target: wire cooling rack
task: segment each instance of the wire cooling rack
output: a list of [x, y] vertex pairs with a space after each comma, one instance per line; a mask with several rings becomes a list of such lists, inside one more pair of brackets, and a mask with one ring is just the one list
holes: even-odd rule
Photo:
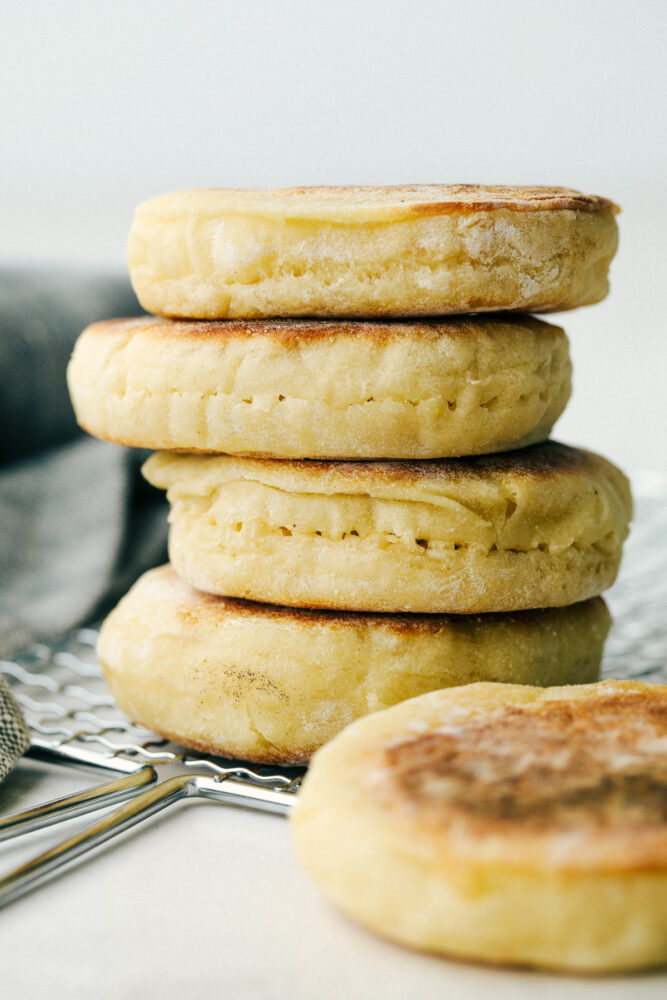
[[613, 626], [606, 644], [602, 670], [603, 677], [667, 683], [667, 477], [646, 474], [636, 478], [633, 484], [635, 496], [635, 515], [630, 536], [625, 547], [621, 571], [617, 583], [605, 596], [613, 617]]
[[[0, 672], [7, 678], [31, 728], [32, 745], [28, 755], [44, 760], [89, 768], [112, 775], [106, 783], [0, 821], [0, 840], [71, 817], [125, 802], [118, 810], [0, 879], [0, 907], [40, 883], [61, 866], [170, 804], [188, 798], [205, 798], [282, 814], [290, 810], [304, 769], [267, 768], [190, 752], [127, 720], [115, 705], [104, 682], [95, 654], [96, 629], [78, 629], [57, 644], [34, 646], [12, 661], [0, 661]], [[602, 676], [667, 683], [667, 485], [663, 478], [646, 476], [634, 484], [638, 497], [634, 527], [625, 552], [621, 578], [607, 596], [614, 620], [603, 663]]]

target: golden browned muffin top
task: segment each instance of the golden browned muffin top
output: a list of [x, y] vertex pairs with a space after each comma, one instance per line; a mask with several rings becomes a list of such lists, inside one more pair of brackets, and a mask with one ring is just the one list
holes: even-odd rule
[[[249, 211], [255, 206], [263, 211], [279, 210], [287, 216], [295, 216], [322, 211], [327, 214], [333, 210], [344, 212], [389, 210], [400, 215], [428, 215], [505, 209], [518, 212], [570, 210], [592, 212], [618, 210], [612, 201], [599, 196], [585, 194], [567, 187], [543, 186], [456, 184], [422, 184], [386, 186], [312, 186], [272, 189], [241, 189], [215, 188], [202, 191], [185, 191], [178, 193], [184, 198], [206, 196], [221, 203], [227, 201], [235, 207]], [[149, 205], [160, 204], [157, 197]]]
[[625, 851], [632, 866], [667, 861], [667, 688], [660, 686], [601, 686], [592, 697], [544, 698], [529, 704], [511, 705], [446, 724], [436, 730], [392, 743], [384, 748], [385, 773], [400, 806], [419, 816], [419, 822], [434, 829], [462, 825], [472, 838], [575, 838], [581, 849], [584, 840], [602, 859], [611, 848], [615, 856]]
[[492, 335], [504, 326], [529, 331], [539, 336], [563, 335], [562, 328], [532, 316], [500, 312], [496, 314], [483, 314], [401, 320], [308, 319], [290, 318], [265, 319], [173, 320], [162, 317], [146, 316], [131, 318], [115, 318], [94, 323], [85, 330], [88, 335], [107, 335], [117, 333], [139, 334], [155, 336], [157, 342], [175, 338], [182, 340], [200, 341], [204, 339], [217, 339], [221, 341], [261, 339], [297, 347], [308, 342], [346, 336], [361, 340], [384, 342], [402, 338], [452, 338], [471, 337], [480, 333]]

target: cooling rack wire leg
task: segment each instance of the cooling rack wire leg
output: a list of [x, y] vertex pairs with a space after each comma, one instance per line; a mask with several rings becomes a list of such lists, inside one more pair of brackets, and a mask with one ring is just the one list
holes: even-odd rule
[[157, 812], [190, 795], [191, 778], [186, 775], [180, 775], [165, 781], [141, 794], [108, 816], [35, 858], [18, 867], [0, 879], [0, 907], [5, 906], [40, 884], [59, 868]]
[[134, 773], [74, 794], [47, 802], [28, 810], [0, 819], [0, 842], [97, 809], [113, 805], [135, 794], [138, 789], [155, 782], [158, 777], [152, 767], [144, 767]]

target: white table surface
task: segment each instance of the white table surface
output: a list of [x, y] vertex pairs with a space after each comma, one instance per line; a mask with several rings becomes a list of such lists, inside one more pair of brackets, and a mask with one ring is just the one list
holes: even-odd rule
[[[286, 819], [210, 803], [179, 806], [128, 834], [0, 912], [0, 996], [16, 1000], [93, 997], [97, 1000], [159, 997], [164, 1000], [230, 997], [240, 1000], [319, 1000], [379, 997], [389, 1000], [442, 998], [512, 1000], [662, 1000], [667, 994], [667, 974], [592, 979], [476, 966], [414, 953], [386, 943], [347, 921], [325, 902], [297, 864]], [[0, 789], [0, 814], [82, 788], [89, 780], [86, 773], [25, 761]], [[7, 844], [0, 848], [0, 870], [6, 870], [85, 824], [73, 821]]]

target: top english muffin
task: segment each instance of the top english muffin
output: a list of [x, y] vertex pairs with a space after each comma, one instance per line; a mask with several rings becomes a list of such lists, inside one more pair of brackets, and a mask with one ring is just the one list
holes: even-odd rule
[[128, 260], [132, 282], [142, 307], [158, 315], [200, 319], [293, 316], [350, 317], [413, 316], [501, 310], [555, 311], [595, 303], [608, 293], [608, 268], [617, 246], [616, 206], [611, 201], [564, 188], [460, 185], [419, 185], [388, 187], [320, 187], [265, 190], [212, 189], [170, 193], [139, 205], [130, 234]]

